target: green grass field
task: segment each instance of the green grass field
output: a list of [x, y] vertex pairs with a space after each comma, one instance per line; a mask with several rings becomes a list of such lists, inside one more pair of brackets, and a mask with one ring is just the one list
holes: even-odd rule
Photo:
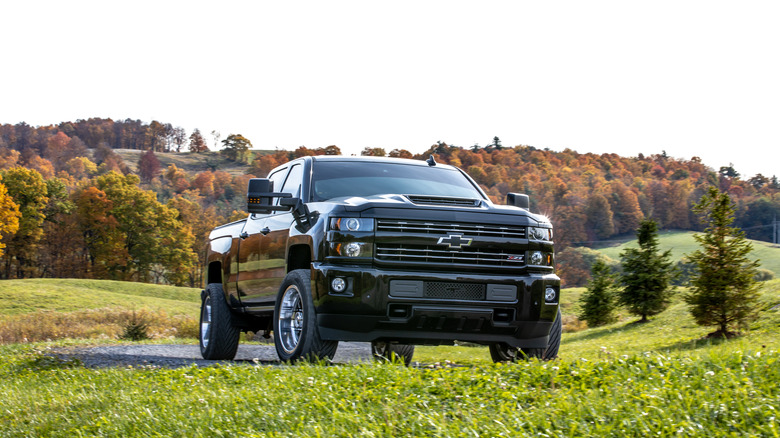
[[[202, 368], [158, 369], [153, 367], [88, 369], [75, 362], [61, 361], [46, 354], [50, 348], [84, 344], [79, 340], [0, 345], [0, 437], [37, 436], [173, 436], [192, 437], [231, 436], [248, 437], [275, 436], [525, 436], [779, 436], [780, 382], [780, 279], [763, 284], [760, 317], [740, 339], [702, 341], [708, 329], [694, 326], [679, 299], [668, 310], [642, 325], [626, 314], [614, 325], [564, 334], [559, 359], [548, 362], [533, 361], [502, 365], [491, 364], [485, 347], [418, 347], [415, 359], [428, 365], [408, 368], [395, 364], [262, 366], [238, 364]], [[86, 283], [80, 299], [88, 301], [91, 293], [124, 295], [132, 302], [140, 298], [191, 303], [188, 290], [150, 289], [146, 285]], [[582, 289], [564, 290], [562, 306], [565, 312], [575, 312]], [[54, 284], [33, 282], [41, 292]], [[11, 307], [0, 310], [5, 318]]]
[[[659, 234], [659, 247], [661, 251], [671, 250], [671, 257], [673, 261], [680, 260], [684, 255], [692, 253], [699, 248], [698, 243], [693, 239], [694, 232], [684, 231], [661, 231]], [[765, 242], [759, 241], [751, 241], [753, 246], [753, 250], [751, 254], [751, 258], [760, 260], [761, 264], [761, 268], [774, 272], [776, 277], [780, 279], [780, 246]], [[620, 253], [626, 248], [637, 248], [636, 239], [619, 244], [603, 248], [597, 248], [598, 251], [617, 261], [620, 261]]]
[[56, 279], [26, 279], [24, 280], [3, 280], [0, 285], [0, 315], [13, 315], [33, 313], [43, 311], [71, 312], [89, 309], [112, 307], [131, 309], [146, 308], [152, 310], [164, 310], [170, 314], [193, 314], [200, 306], [200, 289], [138, 283], [102, 280]]

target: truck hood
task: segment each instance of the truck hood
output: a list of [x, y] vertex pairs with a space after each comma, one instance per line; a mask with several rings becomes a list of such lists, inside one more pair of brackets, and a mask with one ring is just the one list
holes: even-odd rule
[[549, 226], [550, 220], [543, 215], [535, 214], [521, 208], [510, 206], [496, 205], [488, 200], [447, 197], [439, 197], [393, 194], [386, 194], [367, 197], [352, 197], [336, 198], [323, 202], [309, 204], [311, 210], [321, 209], [327, 211], [332, 215], [341, 211], [356, 214], [362, 217], [392, 217], [414, 219], [422, 219], [429, 218], [434, 219], [479, 222], [483, 221], [494, 222], [498, 219], [503, 222], [520, 223], [532, 226], [541, 225]]

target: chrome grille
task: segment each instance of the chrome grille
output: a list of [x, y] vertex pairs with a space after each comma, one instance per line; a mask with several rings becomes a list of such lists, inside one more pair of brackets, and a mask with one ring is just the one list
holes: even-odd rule
[[377, 232], [408, 233], [444, 235], [458, 234], [464, 237], [488, 237], [511, 238], [526, 238], [526, 227], [522, 226], [506, 225], [489, 225], [465, 223], [456, 223], [436, 221], [419, 221], [411, 220], [379, 219], [377, 222]]
[[524, 254], [509, 253], [501, 249], [485, 248], [466, 248], [456, 251], [450, 250], [440, 245], [377, 244], [375, 257], [378, 261], [391, 262], [398, 262], [420, 264], [431, 263], [475, 266], [506, 267], [521, 267], [525, 265]]

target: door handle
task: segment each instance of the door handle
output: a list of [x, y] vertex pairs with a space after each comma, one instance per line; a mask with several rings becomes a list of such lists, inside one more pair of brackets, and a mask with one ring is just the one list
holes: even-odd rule
[[270, 228], [266, 227], [261, 230], [260, 229], [261, 234], [266, 235], [271, 232]]
[[249, 237], [248, 233], [245, 231], [244, 231], [238, 236], [242, 239], [245, 239]]

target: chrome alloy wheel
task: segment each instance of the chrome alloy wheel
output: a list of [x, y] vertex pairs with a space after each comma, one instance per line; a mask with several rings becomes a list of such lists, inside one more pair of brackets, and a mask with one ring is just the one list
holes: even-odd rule
[[208, 345], [210, 336], [210, 332], [212, 320], [212, 312], [211, 297], [207, 295], [203, 303], [203, 308], [201, 312], [200, 331], [200, 338], [201, 344], [205, 349]]
[[290, 286], [285, 292], [282, 299], [278, 317], [279, 337], [282, 348], [288, 353], [294, 352], [300, 341], [304, 323], [304, 313], [301, 293], [296, 286]]

